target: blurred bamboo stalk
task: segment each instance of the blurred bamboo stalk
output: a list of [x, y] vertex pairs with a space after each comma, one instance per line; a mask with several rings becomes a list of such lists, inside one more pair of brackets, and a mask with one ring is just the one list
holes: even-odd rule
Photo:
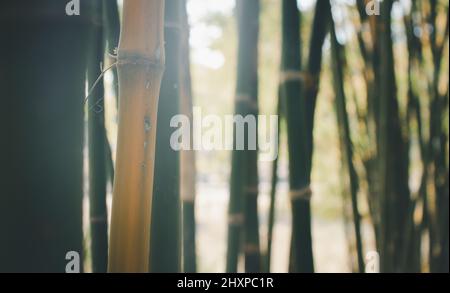
[[295, 0], [282, 0], [282, 58], [280, 83], [283, 102], [285, 106], [284, 112], [286, 116], [289, 160], [289, 175], [290, 195], [292, 210], [292, 232], [289, 271], [294, 272], [310, 273], [314, 272], [312, 245], [310, 200], [312, 193], [310, 185], [310, 175], [306, 164], [307, 160], [308, 146], [306, 142], [306, 112], [303, 91], [304, 82], [307, 78], [302, 70], [301, 61], [301, 42], [300, 33], [301, 29], [300, 14]]
[[330, 17], [331, 45], [331, 50], [332, 70], [334, 78], [335, 106], [339, 136], [340, 148], [342, 160], [342, 168], [345, 172], [346, 176], [343, 185], [344, 197], [348, 197], [346, 193], [350, 193], [353, 221], [353, 227], [356, 251], [358, 272], [363, 274], [365, 270], [363, 251], [363, 244], [361, 232], [361, 217], [359, 212], [358, 203], [359, 180], [355, 168], [353, 161], [353, 146], [350, 129], [346, 98], [344, 87], [344, 74], [346, 66], [346, 60], [345, 49], [338, 41], [336, 34], [336, 28], [333, 19]]
[[[244, 236], [245, 272], [257, 272], [261, 270], [258, 212], [257, 210], [258, 186], [257, 150], [248, 150], [248, 143], [245, 150], [233, 150], [232, 155], [232, 166], [230, 188], [230, 197], [228, 221], [228, 244], [226, 272], [237, 272], [239, 254], [241, 245], [241, 232]], [[235, 113], [244, 117], [250, 115], [257, 120], [258, 108], [258, 50], [259, 28], [259, 11], [260, 5], [259, 0], [237, 1], [238, 35], [238, 57], [237, 84], [235, 102]], [[236, 127], [234, 127], [235, 140], [249, 137], [253, 135], [249, 130], [237, 133]]]
[[158, 108], [158, 120], [155, 165], [155, 177], [153, 189], [153, 199], [151, 233], [150, 272], [165, 273], [174, 273], [181, 272], [181, 256], [182, 242], [180, 191], [180, 153], [171, 147], [171, 136], [173, 132], [171, 125], [171, 119], [180, 113], [180, 109], [181, 61], [181, 43], [182, 37], [185, 32], [181, 22], [181, 17], [183, 0], [172, 0], [166, 1], [165, 14], [166, 65], [161, 87], [161, 96]]
[[117, 63], [119, 80], [119, 94], [120, 98], [117, 153], [113, 197], [108, 270], [112, 272], [149, 272], [149, 262], [150, 235], [153, 188], [158, 102], [165, 61], [164, 48], [164, 0], [125, 0], [123, 4], [123, 26], [121, 32]]
[[[89, 186], [89, 202], [91, 242], [92, 270], [95, 273], [105, 273], [107, 270], [108, 248], [108, 224], [106, 200], [106, 189], [107, 185], [106, 170], [106, 150], [107, 142], [104, 116], [105, 108], [104, 98], [105, 98], [104, 84], [102, 78], [94, 89], [88, 102], [87, 116], [88, 120]], [[96, 80], [101, 74], [101, 68], [104, 58], [104, 40], [103, 36], [105, 31], [103, 23], [96, 23], [90, 34], [90, 41], [91, 49], [89, 53], [87, 73], [88, 88], [93, 87]], [[101, 5], [98, 6], [100, 16], [103, 10]]]
[[[103, 0], [103, 13], [104, 35], [108, 56], [107, 60], [115, 61], [114, 58], [117, 54], [120, 36], [120, 21], [119, 10], [117, 0]], [[118, 82], [117, 69], [113, 68], [111, 71], [113, 76], [113, 88], [114, 94], [116, 98], [116, 106], [119, 107], [118, 92]]]
[[[183, 262], [184, 272], [189, 273], [194, 273], [197, 271], [196, 258], [196, 232], [195, 209], [196, 183], [196, 154], [193, 148], [190, 150], [183, 150], [180, 154], [180, 194], [183, 207]], [[181, 25], [182, 29], [181, 40], [180, 80], [181, 106], [181, 113], [189, 118], [193, 122], [193, 102], [191, 82], [190, 57], [190, 49], [189, 42], [190, 30], [187, 12], [187, 0], [183, 0], [181, 15]], [[191, 124], [190, 134], [194, 132]]]
[[[381, 15], [377, 22], [377, 45], [379, 64], [376, 76], [376, 83], [379, 88], [379, 94], [377, 122], [377, 141], [378, 149], [376, 170], [379, 181], [379, 203], [381, 218], [379, 235], [380, 241], [380, 264], [382, 272], [395, 272], [402, 271], [401, 265], [401, 249], [405, 240], [404, 232], [407, 223], [413, 220], [409, 208], [411, 203], [408, 182], [408, 173], [409, 165], [408, 152], [401, 126], [396, 81], [391, 22], [391, 13], [393, 5], [393, 0], [381, 2]], [[396, 207], [403, 207], [402, 210]]]
[[5, 236], [0, 242], [0, 272], [64, 272], [68, 261], [64, 258], [70, 250], [79, 254], [79, 264], [68, 268], [83, 271], [83, 238], [82, 215], [83, 181], [83, 101], [87, 63], [90, 46], [90, 33], [99, 19], [98, 1], [80, 1], [82, 15], [68, 18], [65, 12], [65, 2], [48, 0], [34, 1], [17, 0], [4, 2], [0, 11], [2, 45], [0, 49], [0, 85], [1, 89], [0, 132], [6, 135], [0, 144], [0, 160], [2, 165], [0, 179], [1, 192], [0, 199], [0, 229]]
[[[280, 136], [281, 132], [280, 130], [277, 139], [277, 152], [278, 156], [276, 158], [272, 163], [272, 167], [270, 195], [269, 212], [268, 221], [267, 244], [267, 249], [265, 257], [265, 272], [270, 272], [271, 270], [272, 245], [273, 241], [273, 233], [275, 221], [276, 203], [276, 196], [278, 181], [279, 156], [280, 146]], [[281, 105], [281, 98], [279, 93], [277, 104], [278, 126], [280, 123], [282, 118]]]

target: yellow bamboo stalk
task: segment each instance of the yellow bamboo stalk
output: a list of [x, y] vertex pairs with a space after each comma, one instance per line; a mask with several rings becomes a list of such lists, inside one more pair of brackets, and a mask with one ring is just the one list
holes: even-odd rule
[[157, 112], [159, 95], [165, 60], [164, 51], [164, 0], [124, 0], [123, 7], [123, 23], [119, 46], [117, 63], [119, 82], [119, 117], [115, 180], [113, 191], [112, 216], [111, 221], [108, 272], [149, 272], [150, 227], [153, 186]]

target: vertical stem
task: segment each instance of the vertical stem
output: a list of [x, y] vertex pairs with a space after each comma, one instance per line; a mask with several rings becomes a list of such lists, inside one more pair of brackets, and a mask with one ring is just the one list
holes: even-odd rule
[[[248, 143], [245, 150], [233, 150], [232, 155], [232, 166], [230, 188], [229, 219], [227, 263], [226, 272], [236, 272], [241, 241], [240, 233], [244, 232], [245, 271], [250, 272], [256, 272], [260, 270], [260, 253], [257, 204], [258, 191], [257, 150], [248, 150]], [[251, 115], [256, 121], [258, 110], [258, 50], [259, 28], [259, 0], [237, 1], [239, 47], [238, 52], [238, 65], [235, 107], [235, 113], [244, 116]], [[249, 132], [249, 128], [243, 132], [244, 136], [240, 138], [234, 127], [235, 139], [247, 139], [255, 134]]]
[[97, 17], [97, 1], [81, 1], [82, 16], [68, 17], [64, 9], [65, 2], [48, 0], [38, 1], [15, 0], [3, 2], [0, 11], [0, 34], [2, 38], [0, 66], [0, 132], [5, 136], [0, 144], [0, 159], [2, 166], [0, 173], [0, 230], [4, 236], [0, 242], [0, 272], [64, 272], [68, 261], [64, 258], [69, 251], [76, 251], [80, 257], [80, 270], [83, 269], [82, 192], [83, 174], [83, 102], [89, 43], [89, 34]]
[[379, 198], [380, 216], [381, 222], [379, 235], [381, 270], [387, 272], [405, 271], [401, 266], [401, 259], [406, 223], [413, 220], [408, 212], [411, 202], [408, 181], [409, 160], [407, 146], [404, 140], [401, 125], [396, 84], [395, 66], [391, 25], [391, 13], [393, 4], [392, 0], [381, 2], [381, 15], [377, 25], [377, 32], [379, 37], [378, 50], [380, 62], [376, 78], [376, 82], [380, 90], [379, 106], [377, 128], [377, 143], [378, 147], [377, 162], [377, 169], [380, 189]]
[[[88, 104], [88, 135], [89, 157], [89, 191], [90, 213], [91, 248], [93, 272], [98, 273], [107, 272], [108, 245], [107, 232], [108, 234], [107, 219], [106, 194], [106, 187], [107, 183], [106, 176], [106, 135], [104, 117], [104, 94], [103, 81], [101, 80], [93, 91]], [[89, 55], [87, 75], [89, 88], [91, 88], [101, 73], [100, 63], [102, 64], [104, 57], [103, 26], [96, 24], [91, 33], [91, 39], [92, 49]]]
[[[196, 152], [192, 149], [180, 151], [180, 193], [183, 206], [183, 260], [184, 272], [191, 273], [195, 273], [197, 269], [196, 266], [196, 233], [195, 210], [196, 182]], [[193, 122], [193, 101], [191, 83], [190, 60], [189, 33], [189, 24], [187, 12], [187, 0], [183, 0], [181, 20], [182, 30], [181, 41], [182, 53], [181, 51], [180, 70], [181, 112]], [[190, 134], [194, 132], [191, 124]]]
[[295, 0], [282, 0], [282, 39], [281, 90], [287, 121], [288, 146], [289, 156], [289, 180], [292, 211], [292, 233], [291, 248], [290, 271], [299, 272], [314, 272], [313, 256], [312, 245], [310, 203], [311, 196], [310, 179], [310, 174], [306, 164], [308, 149], [308, 145], [306, 142], [306, 115], [304, 97], [302, 90], [304, 78], [304, 74], [301, 70], [301, 42], [299, 30], [300, 26], [300, 14]]
[[180, 153], [171, 147], [171, 136], [173, 132], [171, 125], [171, 119], [180, 113], [180, 36], [183, 32], [180, 21], [183, 0], [170, 0], [166, 2], [165, 15], [165, 33], [167, 62], [161, 88], [161, 97], [158, 109], [157, 143], [156, 147], [155, 178], [153, 189], [154, 198], [152, 210], [150, 263], [151, 272], [175, 273], [181, 271], [181, 222], [179, 157]]
[[165, 57], [164, 52], [164, 38], [163, 29], [165, 0], [125, 0], [123, 4], [123, 24], [118, 54], [119, 96], [120, 96], [118, 135], [115, 176], [113, 192], [113, 202], [110, 235], [109, 272], [147, 272], [149, 268], [150, 226], [152, 205], [158, 101]]
[[[120, 36], [120, 21], [118, 5], [117, 0], [103, 0], [103, 12], [104, 38], [107, 45], [107, 51], [110, 56], [116, 55], [118, 48]], [[116, 102], [117, 108], [119, 103], [118, 100], [118, 80], [117, 71], [115, 68], [111, 71], [113, 76], [113, 86], [114, 94], [116, 98]]]
[[341, 150], [344, 168], [348, 173], [348, 186], [344, 190], [349, 191], [351, 196], [351, 202], [355, 237], [358, 269], [360, 273], [363, 273], [365, 269], [363, 253], [363, 248], [361, 232], [361, 222], [358, 207], [358, 191], [359, 187], [358, 178], [353, 162], [353, 147], [351, 138], [349, 120], [346, 107], [346, 98], [344, 88], [344, 80], [345, 52], [343, 46], [339, 44], [336, 35], [336, 28], [332, 18], [330, 18], [331, 28], [331, 41], [334, 82], [334, 89], [336, 94], [335, 103], [340, 140]]
[[[271, 182], [270, 199], [269, 212], [268, 225], [267, 248], [267, 252], [265, 264], [266, 272], [270, 272], [271, 262], [272, 247], [273, 237], [273, 233], [275, 221], [276, 201], [276, 192], [278, 180], [278, 173], [279, 157], [278, 155], [272, 163], [272, 175]], [[278, 125], [280, 125], [280, 120], [281, 110], [280, 99], [278, 99], [277, 109], [278, 121]], [[277, 153], [279, 154], [280, 137], [278, 135], [277, 140], [278, 138], [277, 146], [278, 148]]]

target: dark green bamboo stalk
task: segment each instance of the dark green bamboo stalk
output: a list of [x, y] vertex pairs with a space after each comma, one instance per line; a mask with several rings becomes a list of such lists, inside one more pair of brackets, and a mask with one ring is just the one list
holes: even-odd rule
[[[248, 114], [253, 115], [257, 124], [258, 110], [258, 51], [260, 0], [246, 1], [239, 12], [238, 22], [239, 24], [239, 64], [241, 75], [238, 75], [237, 97], [244, 97], [247, 104]], [[244, 212], [245, 230], [245, 243], [244, 247], [245, 259], [245, 272], [260, 272], [262, 268], [261, 263], [260, 241], [259, 236], [258, 203], [259, 182], [258, 177], [258, 150], [247, 150], [246, 164], [247, 180], [244, 187], [245, 197], [245, 208]], [[253, 133], [248, 133], [247, 138], [251, 137]], [[256, 135], [258, 130], [256, 126]]]
[[[245, 264], [245, 272], [256, 272], [261, 270], [257, 202], [258, 193], [257, 150], [248, 150], [248, 143], [245, 150], [233, 150], [232, 155], [232, 166], [230, 188], [229, 220], [227, 262], [226, 272], [236, 272], [241, 242], [240, 233], [245, 232], [244, 242]], [[238, 25], [238, 63], [235, 113], [244, 116], [251, 115], [256, 119], [258, 111], [258, 49], [259, 27], [259, 0], [237, 1]], [[254, 134], [244, 131], [246, 135], [242, 137], [236, 137], [242, 134], [236, 132], [236, 127], [234, 127], [235, 139], [247, 138]], [[242, 231], [243, 224], [245, 225]]]
[[[117, 55], [118, 46], [119, 42], [120, 34], [120, 21], [118, 5], [117, 0], [103, 0], [103, 13], [104, 35], [105, 41], [107, 45], [107, 51], [110, 57]], [[117, 106], [118, 108], [118, 82], [117, 69], [113, 68], [111, 71], [113, 75], [113, 88]]]
[[313, 146], [313, 135], [315, 111], [318, 92], [319, 92], [320, 81], [320, 77], [322, 66], [322, 59], [323, 57], [322, 48], [329, 29], [328, 20], [330, 17], [330, 1], [317, 1], [314, 15], [311, 35], [309, 43], [309, 51], [306, 76], [303, 89], [305, 97], [304, 101], [305, 105], [305, 115], [306, 119], [305, 126], [305, 131], [307, 135], [306, 142], [308, 146], [308, 152], [306, 164], [306, 167], [310, 175], [312, 166]]
[[[180, 155], [180, 169], [181, 173], [180, 184], [180, 190], [183, 207], [183, 262], [184, 272], [189, 273], [194, 273], [197, 271], [196, 258], [196, 233], [195, 210], [196, 182], [196, 156], [195, 152], [192, 148], [191, 150], [183, 150]], [[187, 0], [183, 0], [181, 18], [182, 31], [181, 38], [181, 54], [180, 73], [181, 109], [182, 114], [188, 116], [193, 122], [193, 101], [191, 83], [190, 61], [189, 34], [190, 29], [187, 12]], [[191, 124], [191, 134], [194, 132]]]
[[[270, 198], [269, 213], [268, 224], [267, 249], [265, 261], [265, 266], [266, 272], [270, 272], [271, 262], [272, 247], [273, 237], [273, 232], [275, 220], [276, 200], [276, 192], [278, 180], [278, 173], [279, 157], [278, 155], [272, 163], [272, 174], [271, 181]], [[280, 103], [282, 100], [278, 99], [277, 109], [278, 121], [278, 125], [280, 125], [281, 119], [281, 109], [282, 107]], [[281, 131], [279, 131], [277, 146], [278, 147], [277, 152], [279, 155], [280, 145], [280, 135]]]
[[105, 28], [105, 37], [107, 45], [108, 52], [111, 54], [116, 55], [119, 42], [120, 34], [120, 20], [118, 7], [117, 0], [103, 0], [103, 21]]
[[[329, 1], [318, 1], [314, 15], [311, 37], [309, 45], [310, 49], [308, 59], [308, 63], [304, 90], [305, 100], [305, 127], [307, 138], [304, 142], [308, 144], [308, 150], [307, 161], [305, 161], [306, 168], [307, 168], [311, 174], [313, 147], [313, 137], [314, 115], [320, 80], [320, 74], [322, 66], [322, 49], [328, 29], [327, 28], [327, 22], [330, 12], [330, 6]], [[274, 212], [274, 202], [276, 179], [276, 168], [278, 161], [276, 160], [273, 166], [270, 213], [269, 218], [269, 223], [268, 260], [267, 262], [270, 269], [270, 260], [272, 233]], [[279, 116], [283, 112], [279, 110]], [[280, 103], [282, 102], [282, 97], [280, 97]], [[281, 106], [282, 110], [285, 107]]]
[[346, 65], [345, 56], [345, 49], [338, 41], [336, 35], [336, 28], [333, 19], [330, 17], [331, 35], [331, 49], [332, 69], [334, 78], [335, 104], [336, 113], [340, 139], [340, 145], [343, 168], [348, 175], [344, 184], [344, 191], [350, 193], [354, 228], [358, 270], [362, 274], [365, 270], [361, 229], [361, 219], [358, 208], [358, 200], [359, 180], [353, 162], [353, 147], [350, 130], [349, 120], [346, 107], [346, 97], [344, 87], [344, 69]]
[[448, 234], [448, 230], [441, 230], [449, 226], [445, 219], [446, 207], [442, 205], [448, 202], [448, 196], [445, 177], [447, 175], [448, 167], [446, 163], [447, 150], [446, 146], [448, 138], [443, 129], [445, 104], [446, 94], [442, 95], [439, 88], [442, 70], [443, 52], [445, 46], [448, 41], [449, 12], [447, 6], [447, 15], [446, 26], [444, 30], [444, 34], [441, 38], [438, 34], [440, 30], [438, 25], [439, 9], [440, 5], [437, 0], [433, 0], [429, 2], [430, 7], [430, 11], [427, 24], [431, 26], [429, 45], [431, 50], [433, 73], [430, 83], [430, 93], [431, 99], [430, 106], [429, 131], [430, 135], [427, 148], [429, 157], [430, 180], [434, 186], [430, 200], [434, 202], [430, 206], [435, 206], [434, 210], [429, 209], [430, 248], [430, 272], [446, 272], [442, 269], [445, 262], [442, 261], [444, 251], [449, 248], [442, 247], [445, 234]]
[[290, 271], [297, 272], [314, 272], [312, 246], [311, 225], [310, 204], [311, 192], [309, 176], [310, 176], [305, 163], [307, 160], [308, 146], [305, 142], [307, 136], [305, 132], [306, 125], [304, 95], [302, 95], [302, 81], [305, 75], [301, 72], [301, 43], [299, 30], [300, 26], [300, 14], [295, 0], [282, 0], [282, 37], [281, 92], [283, 100], [287, 122], [288, 145], [289, 155], [289, 179], [292, 210], [292, 235], [291, 248]]
[[69, 18], [65, 13], [66, 1], [39, 0], [29, 1], [16, 0], [2, 3], [0, 11], [0, 34], [3, 41], [0, 47], [0, 85], [1, 89], [0, 130], [5, 137], [0, 145], [2, 167], [0, 173], [0, 229], [5, 236], [0, 243], [0, 272], [64, 272], [69, 261], [66, 257], [67, 252], [74, 251], [80, 254], [80, 270], [83, 269], [82, 197], [83, 101], [85, 89], [85, 74], [89, 49], [89, 36], [97, 10], [98, 1], [81, 1], [82, 15]]
[[155, 176], [153, 190], [154, 194], [153, 198], [150, 245], [150, 272], [181, 272], [181, 213], [179, 181], [180, 177], [179, 162], [179, 153], [170, 147], [170, 139], [174, 129], [170, 127], [171, 118], [180, 113], [180, 47], [180, 35], [183, 31], [180, 23], [183, 0], [172, 0], [166, 2], [165, 13], [166, 66], [162, 82], [158, 113], [155, 165]]
[[380, 262], [382, 272], [402, 271], [400, 250], [403, 246], [405, 225], [411, 220], [407, 210], [410, 205], [410, 194], [408, 184], [408, 152], [405, 148], [405, 143], [400, 125], [399, 110], [396, 91], [396, 82], [393, 52], [393, 42], [391, 36], [391, 10], [394, 2], [390, 0], [381, 3], [381, 15], [377, 23], [377, 31], [379, 40], [378, 49], [380, 64], [377, 75], [377, 83], [380, 89], [380, 93], [378, 125], [378, 158], [377, 167], [380, 184], [380, 208], [381, 214], [380, 237]]
[[[88, 136], [89, 158], [89, 191], [90, 213], [91, 246], [92, 262], [92, 271], [95, 273], [105, 273], [107, 270], [108, 246], [108, 227], [107, 218], [106, 195], [107, 180], [106, 175], [106, 134], [104, 118], [104, 85], [101, 79], [94, 89], [89, 99], [87, 116], [88, 118]], [[99, 22], [92, 30], [90, 37], [90, 42], [92, 50], [89, 54], [87, 76], [89, 88], [93, 87], [95, 82], [101, 73], [101, 65], [104, 59], [104, 46], [103, 35], [104, 27]], [[101, 15], [101, 7], [99, 7], [99, 15]]]

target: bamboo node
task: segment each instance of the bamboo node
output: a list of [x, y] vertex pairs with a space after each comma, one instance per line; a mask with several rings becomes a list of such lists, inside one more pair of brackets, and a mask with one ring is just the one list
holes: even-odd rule
[[286, 70], [288, 71], [282, 71], [280, 74], [280, 82], [279, 80], [280, 85], [281, 85], [288, 82], [297, 81], [301, 81], [308, 91], [309, 90], [316, 90], [318, 89], [319, 79], [318, 74], [313, 74], [309, 72], [290, 70]]
[[244, 253], [247, 254], [258, 254], [259, 252], [259, 247], [258, 245], [249, 243], [244, 246]]
[[241, 103], [247, 106], [250, 110], [257, 111], [258, 109], [258, 105], [257, 100], [252, 98], [250, 95], [246, 94], [242, 94], [238, 93], [235, 98], [236, 103]]
[[289, 198], [290, 196], [291, 201], [303, 200], [304, 201], [310, 201], [312, 197], [312, 190], [310, 186], [306, 186], [306, 187], [299, 189], [295, 190], [291, 190], [289, 193]]
[[194, 203], [195, 201], [195, 195], [190, 193], [181, 193], [181, 199], [183, 203]]
[[127, 51], [123, 50], [118, 52], [117, 57], [117, 66], [124, 65], [143, 65], [158, 71], [163, 72], [165, 68], [163, 53], [161, 50], [160, 46], [158, 46], [155, 51], [155, 53], [151, 55], [143, 54], [139, 52], [135, 51]]
[[154, 61], [146, 57], [127, 57], [123, 58], [119, 57], [117, 62], [117, 66], [122, 65], [144, 65], [149, 67], [158, 69], [163, 70], [165, 66], [161, 64], [161, 62]]
[[244, 217], [242, 213], [238, 213], [236, 214], [229, 214], [228, 219], [228, 221], [229, 225], [233, 225], [238, 226], [243, 224], [244, 222]]
[[107, 220], [105, 216], [92, 216], [94, 217], [90, 217], [90, 223], [92, 224], [101, 223], [105, 223]]
[[245, 188], [245, 192], [249, 195], [253, 196], [257, 196], [259, 191], [257, 186], [249, 186]]

